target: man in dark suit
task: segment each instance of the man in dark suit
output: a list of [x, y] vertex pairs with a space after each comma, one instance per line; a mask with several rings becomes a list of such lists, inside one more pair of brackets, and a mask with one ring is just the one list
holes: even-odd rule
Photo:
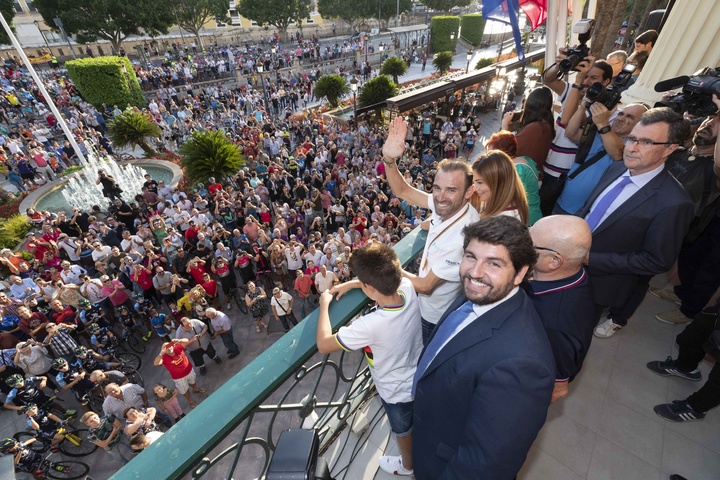
[[517, 288], [538, 259], [527, 228], [517, 219], [506, 216], [487, 217], [464, 228], [464, 254], [459, 268], [464, 294], [457, 298], [442, 317], [420, 359], [414, 380], [414, 406], [413, 447], [414, 471], [416, 480], [459, 479], [512, 480], [524, 462], [528, 451], [545, 421], [555, 381], [555, 367], [552, 351], [541, 322], [525, 292]]
[[689, 123], [667, 107], [651, 109], [644, 113], [627, 138], [623, 154], [623, 162], [610, 165], [583, 206], [576, 214], [588, 222], [593, 235], [588, 264], [598, 321], [605, 307], [610, 307], [607, 320], [596, 328], [594, 334], [600, 338], [608, 338], [624, 326], [642, 301], [647, 291], [650, 279], [655, 275], [669, 270], [677, 257], [684, 237], [694, 214], [694, 204], [684, 189], [667, 170], [665, 161], [689, 135]]

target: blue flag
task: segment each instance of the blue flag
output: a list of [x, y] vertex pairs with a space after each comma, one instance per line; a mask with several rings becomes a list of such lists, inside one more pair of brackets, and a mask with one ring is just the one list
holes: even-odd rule
[[519, 0], [484, 0], [482, 3], [482, 14], [485, 19], [497, 21], [510, 25], [512, 29], [519, 60], [524, 60], [525, 56], [523, 51], [521, 35], [519, 24], [519, 17], [520, 9]]

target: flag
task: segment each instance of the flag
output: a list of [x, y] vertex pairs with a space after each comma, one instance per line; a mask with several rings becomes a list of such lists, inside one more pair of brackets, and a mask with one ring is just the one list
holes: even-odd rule
[[519, 16], [521, 9], [531, 23], [531, 29], [534, 30], [540, 25], [545, 22], [547, 15], [547, 0], [484, 0], [482, 4], [482, 16], [487, 19], [501, 22], [511, 26], [519, 59], [524, 61], [524, 55], [519, 24]]

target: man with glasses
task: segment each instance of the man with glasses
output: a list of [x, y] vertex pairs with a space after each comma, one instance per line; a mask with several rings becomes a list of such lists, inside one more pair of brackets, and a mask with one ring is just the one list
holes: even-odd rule
[[614, 163], [607, 169], [583, 206], [576, 215], [586, 219], [593, 237], [588, 263], [594, 297], [596, 318], [600, 318], [604, 309], [610, 307], [608, 318], [595, 329], [595, 337], [608, 338], [624, 326], [642, 301], [648, 289], [649, 281], [653, 276], [669, 270], [676, 259], [694, 213], [694, 203], [682, 186], [672, 177], [665, 165], [666, 160], [690, 134], [689, 122], [667, 107], [651, 109], [644, 113], [627, 138], [623, 154], [623, 163]]

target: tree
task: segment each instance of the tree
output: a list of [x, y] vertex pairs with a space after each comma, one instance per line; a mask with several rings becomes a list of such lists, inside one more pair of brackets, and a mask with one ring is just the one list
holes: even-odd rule
[[470, 5], [474, 0], [422, 0], [419, 2], [431, 9], [439, 11], [450, 11], [451, 8], [456, 7], [465, 7]]
[[364, 107], [378, 104], [396, 95], [398, 91], [398, 86], [386, 75], [380, 75], [364, 83], [360, 91], [358, 98], [359, 106]]
[[338, 18], [349, 25], [354, 30], [357, 22], [369, 16], [366, 9], [359, 8], [357, 0], [318, 0], [317, 5], [318, 10], [322, 17], [326, 19], [333, 18]]
[[[0, 12], [3, 16], [8, 24], [14, 30], [13, 24], [13, 20], [15, 15], [15, 11], [14, 4], [13, 0], [0, 0]], [[10, 40], [4, 29], [5, 28], [0, 28], [0, 44], [8, 45], [11, 44]]]
[[202, 27], [209, 21], [213, 19], [217, 19], [226, 20], [229, 7], [229, 0], [179, 0], [173, 3], [173, 16], [177, 16], [176, 20], [181, 28], [194, 34], [198, 45], [202, 46], [202, 40], [199, 33]]
[[275, 27], [279, 30], [284, 38], [286, 38], [288, 26], [294, 21], [298, 23], [309, 17], [310, 11], [310, 0], [241, 0], [237, 8], [238, 13], [243, 16], [256, 22], [260, 25], [270, 25]]
[[54, 17], [61, 18], [66, 34], [81, 34], [85, 40], [100, 38], [109, 41], [116, 52], [119, 52], [123, 41], [130, 35], [138, 35], [144, 32], [151, 35], [166, 34], [170, 25], [175, 23], [174, 16], [170, 14], [169, 0], [140, 1], [114, 0], [35, 0], [33, 3], [47, 25], [54, 26]]
[[[594, 45], [593, 52], [596, 58], [604, 58], [609, 53], [615, 50], [615, 43], [616, 43], [621, 25], [624, 18], [624, 12], [627, 5], [627, 0], [622, 0], [617, 3], [612, 19], [612, 20], [608, 28], [608, 33], [605, 39], [605, 41], [600, 50], [597, 49], [598, 45]], [[628, 26], [628, 33], [630, 29]]]
[[219, 180], [228, 178], [235, 174], [238, 170], [244, 166], [245, 162], [237, 145], [225, 136], [224, 132], [218, 131], [205, 130], [194, 132], [189, 140], [182, 145], [179, 152], [183, 157], [180, 163], [188, 180], [193, 183], [200, 182], [207, 182], [208, 177], [214, 177]]
[[148, 138], [158, 138], [161, 134], [161, 129], [153, 120], [144, 114], [128, 109], [121, 114], [117, 116], [108, 123], [108, 136], [116, 148], [123, 148], [128, 146], [135, 147], [139, 147], [149, 156], [155, 156], [157, 153], [148, 142]]
[[369, 13], [366, 18], [378, 18], [378, 13], [380, 19], [384, 20], [386, 23], [397, 16], [398, 12], [398, 2], [399, 4], [399, 12], [402, 13], [408, 12], [412, 10], [412, 0], [385, 0], [379, 0], [376, 2], [372, 0], [368, 2], [365, 0], [365, 3], [368, 7]]
[[398, 84], [400, 82], [398, 80], [399, 76], [403, 75], [408, 71], [408, 66], [406, 62], [400, 58], [395, 56], [393, 56], [386, 59], [382, 64], [380, 70], [380, 74], [387, 75], [392, 77], [394, 83]]
[[610, 32], [609, 29], [612, 22], [614, 13], [618, 3], [625, 0], [605, 0], [602, 2], [598, 2], [598, 8], [596, 16], [589, 14], [589, 18], [595, 18], [596, 22], [594, 28], [592, 40], [592, 46], [594, 55], [598, 58], [603, 58], [599, 56], [599, 54], [605, 42], [606, 37], [609, 35], [615, 37], [617, 32]]
[[317, 81], [315, 87], [315, 96], [318, 98], [326, 98], [332, 108], [336, 108], [338, 105], [341, 98], [350, 92], [350, 88], [344, 76], [336, 74], [328, 74], [320, 77]]
[[434, 57], [432, 63], [438, 73], [442, 75], [446, 73], [452, 64], [453, 60], [452, 52], [447, 51], [445, 52], [438, 52]]
[[476, 70], [477, 70], [493, 65], [495, 62], [495, 58], [482, 58], [477, 61], [477, 62], [474, 68]]

